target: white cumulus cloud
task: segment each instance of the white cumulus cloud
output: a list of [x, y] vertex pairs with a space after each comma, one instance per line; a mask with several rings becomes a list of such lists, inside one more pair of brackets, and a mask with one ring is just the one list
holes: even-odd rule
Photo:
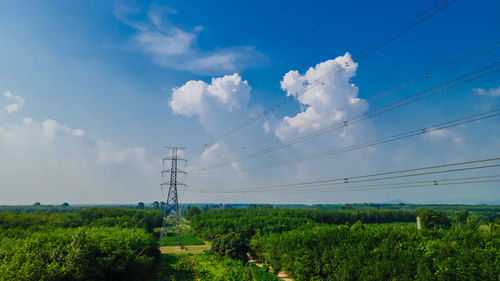
[[[169, 104], [174, 113], [186, 116], [197, 116], [199, 121], [205, 128], [208, 131], [215, 134], [220, 133], [222, 128], [221, 124], [226, 123], [231, 121], [227, 119], [227, 115], [233, 115], [234, 118], [240, 120], [251, 115], [247, 106], [250, 96], [251, 88], [246, 81], [241, 78], [239, 74], [234, 74], [216, 78], [212, 78], [210, 85], [203, 81], [189, 81], [179, 88], [174, 88], [172, 92], [172, 97]], [[222, 122], [217, 124], [217, 119]]]
[[338, 121], [345, 117], [346, 110], [350, 107], [362, 110], [367, 108], [366, 102], [358, 97], [358, 87], [349, 81], [355, 76], [358, 64], [353, 61], [350, 54], [346, 53], [344, 56], [340, 56], [332, 60], [328, 60], [308, 69], [303, 76], [297, 71], [290, 71], [286, 73], [281, 82], [281, 88], [286, 92], [287, 96], [294, 96], [300, 103], [304, 110], [291, 117], [286, 115], [274, 131], [276, 136], [283, 139], [294, 133], [301, 133], [308, 130], [315, 129], [335, 121]]
[[[216, 138], [230, 130], [235, 128], [252, 117], [261, 112], [261, 106], [256, 106], [252, 107], [248, 106], [250, 98], [251, 87], [247, 81], [242, 79], [240, 75], [236, 73], [235, 74], [212, 78], [210, 83], [192, 80], [179, 87], [172, 90], [172, 96], [169, 102], [169, 106], [175, 114], [191, 117], [196, 117], [198, 121], [209, 134], [212, 138]], [[214, 157], [230, 159], [234, 156], [226, 150], [238, 144], [248, 142], [251, 137], [260, 137], [263, 133], [262, 127], [259, 122], [254, 125], [245, 128], [244, 132], [232, 135], [230, 138], [226, 138], [214, 144], [210, 143], [205, 149], [198, 162], [191, 162], [190, 166], [201, 166], [213, 163]], [[238, 168], [236, 164], [232, 167]]]

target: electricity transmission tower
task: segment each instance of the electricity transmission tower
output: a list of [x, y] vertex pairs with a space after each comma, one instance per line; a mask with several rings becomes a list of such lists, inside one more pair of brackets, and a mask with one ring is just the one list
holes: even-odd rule
[[[179, 204], [178, 201], [178, 196], [177, 185], [186, 185], [177, 181], [177, 176], [180, 172], [184, 174], [187, 172], [177, 169], [177, 165], [178, 161], [188, 161], [178, 157], [177, 152], [180, 147], [166, 147], [172, 149], [171, 156], [162, 159], [163, 164], [161, 189], [166, 201], [165, 207], [163, 211], [163, 219], [160, 237], [160, 241], [166, 236], [169, 231], [176, 228], [179, 244], [182, 248]], [[165, 168], [170, 161], [170, 169]], [[165, 190], [168, 186], [168, 192]]]

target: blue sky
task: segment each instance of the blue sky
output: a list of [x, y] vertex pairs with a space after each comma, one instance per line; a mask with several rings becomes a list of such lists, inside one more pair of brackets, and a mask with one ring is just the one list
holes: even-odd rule
[[[254, 1], [246, 3], [231, 1], [70, 1], [1, 1], [0, 6], [0, 147], [0, 190], [3, 195], [0, 204], [27, 204], [36, 201], [48, 203], [115, 203], [159, 200], [160, 158], [166, 152], [163, 145], [199, 146], [283, 99], [286, 94], [280, 83], [289, 71], [297, 70], [301, 76], [311, 67], [331, 59], [357, 53], [437, 1], [307, 1]], [[498, 75], [492, 75], [442, 94], [370, 120], [339, 135], [333, 134], [242, 163], [237, 167], [220, 169], [227, 174], [189, 175], [185, 181], [194, 186], [220, 186], [226, 188], [318, 179], [492, 157], [498, 153], [500, 121], [496, 118], [453, 129], [433, 139], [423, 137], [314, 162], [243, 174], [237, 173], [238, 169], [366, 141], [496, 108], [500, 105], [498, 91], [500, 80]], [[338, 99], [354, 96], [362, 100], [463, 56], [492, 45], [500, 40], [499, 2], [495, 1], [457, 2], [362, 60], [348, 77], [332, 81], [341, 92], [329, 94]], [[232, 202], [331, 203], [403, 200], [414, 202], [499, 202], [498, 182], [481, 186], [467, 186], [428, 193], [423, 189], [398, 191], [352, 192], [330, 195], [237, 194], [219, 195], [184, 193], [184, 202]], [[285, 116], [294, 117], [314, 105], [297, 100], [220, 143], [217, 149], [226, 156], [210, 159], [211, 163], [229, 161], [236, 156], [226, 154], [232, 149], [271, 135], [281, 126]], [[379, 100], [368, 100], [361, 111], [377, 107], [499, 60], [500, 47]], [[222, 107], [209, 91], [212, 79], [235, 74], [226, 81], [242, 86], [234, 93], [248, 93], [248, 98], [224, 101]], [[205, 82], [204, 99], [194, 105], [189, 99], [194, 90], [186, 85], [192, 80]], [[190, 155], [188, 167], [202, 167], [206, 164], [200, 155]], [[318, 115], [337, 110], [336, 103], [315, 106]], [[183, 89], [177, 93], [184, 95], [175, 108], [172, 104], [174, 89]], [[271, 133], [264, 131], [264, 120], [271, 128]], [[275, 136], [273, 144], [285, 141]], [[357, 90], [349, 89], [349, 84], [354, 84]], [[16, 109], [6, 107], [17, 103]]]

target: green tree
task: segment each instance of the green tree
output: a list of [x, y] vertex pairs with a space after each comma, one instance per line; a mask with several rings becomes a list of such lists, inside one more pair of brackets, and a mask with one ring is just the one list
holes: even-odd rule
[[139, 202], [137, 206], [137, 209], [144, 209], [145, 207], [144, 203], [143, 202]]
[[456, 214], [457, 220], [459, 223], [464, 224], [467, 222], [467, 219], [469, 215], [469, 213], [466, 209], [458, 211], [454, 214]]
[[65, 202], [60, 206], [65, 207], [69, 207], [69, 204], [66, 202]]
[[437, 210], [428, 209], [424, 209], [419, 211], [419, 214], [423, 228], [429, 229], [444, 228], [448, 228], [452, 225], [450, 220], [443, 211]]
[[359, 219], [357, 222], [352, 225], [350, 229], [353, 231], [363, 230], [367, 228], [365, 226]]
[[159, 209], [160, 207], [160, 203], [158, 201], [154, 201], [152, 205], [154, 209]]
[[346, 204], [342, 206], [339, 208], [342, 210], [353, 210], [354, 208], [352, 204]]
[[214, 239], [211, 249], [212, 252], [217, 254], [226, 255], [234, 259], [245, 260], [246, 254], [249, 250], [246, 242], [244, 238], [239, 234], [234, 232], [230, 232], [220, 236]]
[[195, 206], [193, 206], [189, 208], [187, 212], [187, 218], [190, 219], [197, 215], [201, 214], [201, 210], [197, 207]]

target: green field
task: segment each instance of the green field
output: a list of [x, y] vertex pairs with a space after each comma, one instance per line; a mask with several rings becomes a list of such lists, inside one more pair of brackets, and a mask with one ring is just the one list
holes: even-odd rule
[[[182, 233], [182, 243], [184, 246], [193, 245], [202, 245], [206, 244], [193, 233], [195, 232], [185, 232], [187, 233]], [[160, 246], [179, 246], [179, 241], [177, 235], [173, 232], [169, 232], [166, 237], [163, 238], [160, 244]]]

